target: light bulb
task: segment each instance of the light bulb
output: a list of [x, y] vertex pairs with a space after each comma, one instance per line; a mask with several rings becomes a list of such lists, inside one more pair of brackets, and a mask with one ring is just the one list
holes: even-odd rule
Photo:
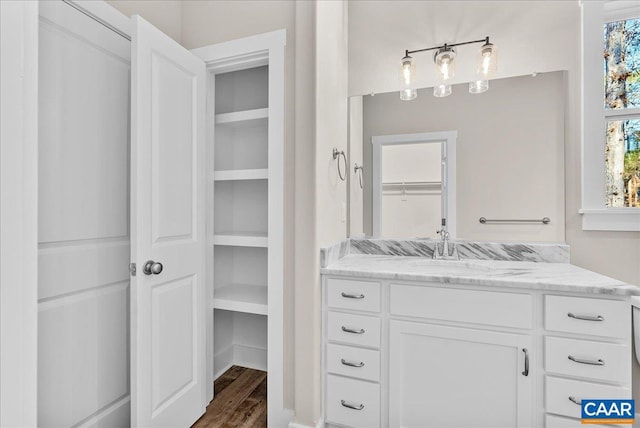
[[485, 80], [490, 77], [496, 72], [497, 68], [497, 51], [496, 46], [490, 43], [485, 43], [481, 48], [478, 53], [478, 67], [477, 71], [481, 79]]
[[417, 98], [417, 91], [418, 90], [409, 88], [410, 89], [405, 89], [400, 91], [400, 99], [404, 101], [411, 100]]
[[402, 69], [403, 80], [405, 85], [407, 86], [411, 84], [411, 79], [412, 75], [411, 70], [411, 62], [407, 61], [403, 62]]
[[455, 60], [456, 52], [450, 48], [445, 45], [445, 46], [437, 50], [436, 54], [434, 56], [434, 61], [441, 75], [443, 81], [448, 81], [454, 76], [455, 72]]

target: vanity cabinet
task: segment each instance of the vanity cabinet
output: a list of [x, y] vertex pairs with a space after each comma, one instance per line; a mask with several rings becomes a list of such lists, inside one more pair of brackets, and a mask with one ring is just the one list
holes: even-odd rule
[[585, 398], [631, 398], [631, 307], [625, 296], [582, 297], [578, 294], [552, 292], [519, 285], [486, 286], [323, 275], [323, 404], [325, 425], [329, 427], [549, 427], [580, 426], [580, 399]]

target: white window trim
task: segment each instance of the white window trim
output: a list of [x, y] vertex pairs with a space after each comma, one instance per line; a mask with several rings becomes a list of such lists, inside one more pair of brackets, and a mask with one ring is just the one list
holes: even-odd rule
[[582, 17], [582, 166], [582, 208], [579, 212], [582, 216], [582, 230], [633, 231], [640, 231], [640, 208], [605, 208], [605, 198], [604, 131], [604, 89], [602, 83], [602, 27], [604, 22], [630, 18], [637, 12], [640, 1], [582, 1]]

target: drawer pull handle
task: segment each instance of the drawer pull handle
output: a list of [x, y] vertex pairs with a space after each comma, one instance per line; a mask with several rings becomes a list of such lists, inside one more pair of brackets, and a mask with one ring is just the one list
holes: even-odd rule
[[599, 322], [604, 321], [604, 317], [600, 315], [594, 316], [577, 315], [570, 312], [567, 315], [568, 317], [573, 318], [578, 320], [593, 321]]
[[341, 295], [341, 296], [345, 298], [356, 299], [364, 299], [366, 295], [362, 294], [350, 294], [342, 292]]
[[522, 350], [523, 350], [525, 356], [524, 365], [524, 370], [521, 375], [528, 376], [529, 372], [529, 354], [527, 348], [523, 348]]
[[361, 328], [361, 329], [356, 330], [356, 329], [349, 328], [344, 326], [341, 326], [343, 332], [344, 332], [356, 334], [364, 334], [365, 332], [365, 330]]
[[362, 410], [364, 409], [364, 405], [362, 403], [358, 405], [351, 404], [345, 401], [346, 400], [341, 400], [341, 405], [344, 407], [356, 410]]
[[346, 366], [355, 367], [364, 367], [364, 362], [355, 363], [353, 362], [348, 361], [344, 359], [341, 359], [341, 363]]
[[603, 366], [605, 363], [602, 359], [598, 359], [595, 361], [591, 360], [587, 360], [574, 357], [570, 355], [569, 354], [568, 359], [577, 363], [589, 365]]
[[568, 399], [572, 402], [577, 405], [582, 405], [581, 400], [579, 400], [572, 396], [569, 396]]

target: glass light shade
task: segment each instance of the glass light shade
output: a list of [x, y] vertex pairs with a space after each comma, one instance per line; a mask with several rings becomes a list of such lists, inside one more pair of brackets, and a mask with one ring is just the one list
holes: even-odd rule
[[435, 86], [433, 91], [433, 95], [436, 97], [444, 97], [448, 96], [452, 93], [452, 89], [450, 84], [442, 83]]
[[406, 55], [401, 61], [399, 73], [399, 77], [402, 89], [412, 86], [415, 82], [415, 63], [412, 57]]
[[404, 101], [411, 100], [417, 98], [417, 89], [408, 88], [400, 91], [400, 99]]
[[400, 87], [400, 100], [414, 100], [417, 96], [417, 91], [414, 87], [415, 81], [415, 63], [412, 57], [408, 56], [403, 57], [401, 61], [399, 73]]
[[477, 72], [481, 79], [485, 80], [490, 77], [494, 75], [497, 70], [497, 61], [498, 53], [496, 48], [494, 44], [489, 43], [485, 43], [480, 49], [478, 53], [477, 60]]
[[439, 49], [434, 56], [434, 61], [441, 75], [442, 80], [446, 81], [451, 79], [455, 73], [455, 58], [456, 54], [454, 50], [448, 47], [444, 47]]
[[469, 92], [472, 94], [479, 94], [485, 92], [489, 89], [489, 81], [487, 80], [477, 80], [469, 83]]

